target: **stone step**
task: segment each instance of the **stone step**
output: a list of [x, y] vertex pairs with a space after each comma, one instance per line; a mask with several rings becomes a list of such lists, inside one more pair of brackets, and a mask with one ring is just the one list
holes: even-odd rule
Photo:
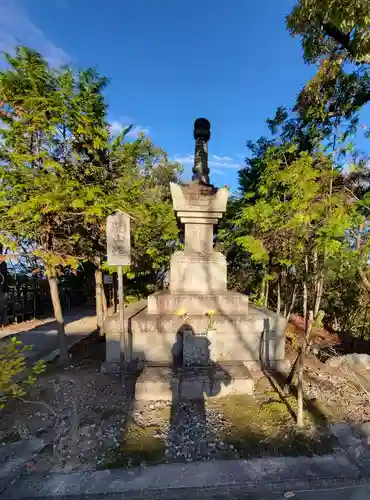
[[135, 399], [138, 400], [156, 401], [154, 400], [172, 401], [181, 399], [188, 400], [210, 398], [219, 398], [234, 394], [245, 394], [249, 395], [253, 394], [254, 388], [254, 381], [249, 371], [243, 365], [227, 366], [218, 365], [207, 367], [186, 368], [175, 372], [169, 367], [146, 365], [137, 381], [135, 391]]

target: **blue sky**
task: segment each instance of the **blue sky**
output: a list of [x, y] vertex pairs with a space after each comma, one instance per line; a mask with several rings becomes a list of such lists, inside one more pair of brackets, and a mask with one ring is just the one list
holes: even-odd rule
[[194, 118], [202, 116], [211, 120], [212, 136], [209, 145], [212, 182], [217, 185], [229, 184], [235, 188], [237, 170], [242, 164], [246, 153], [245, 142], [249, 139], [256, 139], [266, 132], [265, 118], [272, 116], [278, 105], [291, 106], [300, 89], [313, 73], [314, 69], [303, 63], [299, 39], [292, 39], [285, 29], [285, 18], [295, 2], [291, 0], [232, 0], [143, 0], [139, 2], [119, 0], [0, 0], [0, 50], [10, 50], [17, 43], [26, 44], [38, 50], [55, 65], [70, 63], [76, 68], [95, 67], [111, 81], [106, 93], [109, 106], [109, 119], [116, 131], [127, 122], [136, 124], [136, 132], [143, 130], [148, 133], [156, 144], [164, 148], [172, 158], [179, 159], [185, 166], [185, 178], [190, 176], [193, 149], [192, 128]]

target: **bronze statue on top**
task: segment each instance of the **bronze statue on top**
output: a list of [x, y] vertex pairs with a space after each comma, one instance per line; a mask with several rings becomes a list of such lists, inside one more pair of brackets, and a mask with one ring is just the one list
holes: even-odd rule
[[204, 118], [197, 118], [194, 123], [194, 132], [195, 146], [194, 163], [192, 181], [208, 185], [210, 184], [209, 180], [208, 155], [208, 147], [207, 143], [210, 138], [210, 122]]

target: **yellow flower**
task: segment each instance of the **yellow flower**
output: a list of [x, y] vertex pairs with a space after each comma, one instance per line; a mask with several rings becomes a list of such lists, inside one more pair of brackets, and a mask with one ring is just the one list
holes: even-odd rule
[[181, 317], [185, 316], [186, 314], [186, 312], [184, 308], [180, 308], [176, 310], [175, 313], [177, 315]]
[[206, 315], [212, 317], [210, 316], [214, 316], [215, 315], [217, 311], [215, 310], [210, 310], [208, 311], [207, 311]]

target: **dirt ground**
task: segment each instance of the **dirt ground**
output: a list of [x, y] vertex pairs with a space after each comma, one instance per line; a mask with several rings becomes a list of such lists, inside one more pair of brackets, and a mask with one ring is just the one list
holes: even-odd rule
[[[343, 372], [327, 367], [312, 355], [307, 359], [305, 375], [305, 396], [306, 428], [298, 432], [295, 426], [295, 396], [284, 397], [278, 387], [278, 378], [257, 377], [255, 396], [230, 396], [218, 400], [210, 398], [202, 402], [179, 402], [175, 404], [160, 401], [142, 403], [132, 401], [132, 388], [135, 376], [123, 386], [119, 378], [100, 374], [100, 367], [105, 355], [105, 345], [102, 339], [92, 337], [72, 347], [72, 365], [66, 369], [59, 368], [56, 363], [50, 364], [46, 373], [41, 376], [37, 385], [27, 397], [27, 401], [15, 401], [2, 410], [0, 422], [0, 441], [2, 445], [34, 436], [43, 437], [48, 446], [27, 467], [29, 472], [65, 471], [149, 464], [167, 461], [187, 461], [226, 458], [243, 458], [274, 455], [311, 455], [331, 452], [337, 444], [327, 431], [327, 424], [337, 422], [363, 422], [369, 420], [370, 397], [365, 389]], [[296, 355], [294, 348], [287, 346], [287, 354], [292, 360]]]

